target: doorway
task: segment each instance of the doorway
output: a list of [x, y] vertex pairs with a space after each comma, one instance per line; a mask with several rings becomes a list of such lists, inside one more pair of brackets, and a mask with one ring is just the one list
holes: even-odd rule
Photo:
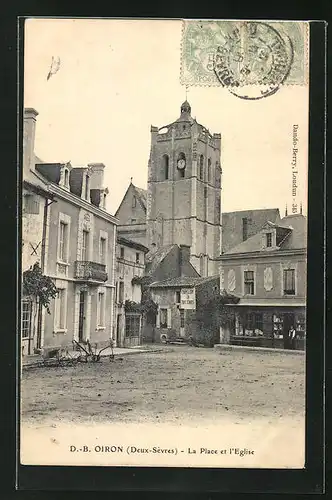
[[284, 313], [283, 316], [283, 335], [284, 349], [289, 349], [291, 348], [291, 344], [289, 336], [289, 332], [290, 328], [295, 326], [295, 322], [294, 313]]
[[86, 292], [82, 291], [81, 291], [80, 290], [79, 310], [79, 328], [78, 337], [80, 343], [84, 340], [84, 336], [85, 314]]
[[116, 333], [116, 344], [117, 346], [121, 346], [121, 333], [120, 329], [121, 325], [121, 314], [117, 314], [117, 318]]

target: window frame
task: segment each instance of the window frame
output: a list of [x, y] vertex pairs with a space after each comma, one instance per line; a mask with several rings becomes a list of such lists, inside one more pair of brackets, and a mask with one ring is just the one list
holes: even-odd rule
[[[23, 299], [21, 305], [21, 340], [26, 340], [30, 338], [31, 338], [32, 322], [32, 300], [28, 299]], [[24, 333], [26, 329], [24, 325], [26, 325], [24, 324], [28, 323], [27, 329], [28, 333], [28, 335], [24, 335]], [[28, 306], [28, 310], [24, 310], [26, 305]], [[25, 316], [27, 313], [29, 317], [25, 318]]]
[[[244, 295], [255, 295], [255, 272], [256, 271], [248, 269], [250, 270], [244, 270], [243, 278], [244, 282]], [[252, 278], [247, 277], [249, 272], [251, 276], [252, 274]], [[246, 290], [250, 289], [249, 290], [249, 291]]]
[[266, 247], [268, 248], [272, 247], [272, 232], [267, 232], [266, 235]]
[[106, 325], [105, 326], [106, 310], [106, 295], [105, 291], [103, 291], [99, 290], [97, 296], [97, 329], [105, 329]]
[[89, 261], [89, 233], [91, 232], [86, 229], [83, 229], [82, 232], [82, 236], [81, 255], [81, 261], [85, 262]]
[[[54, 324], [54, 329], [55, 333], [62, 332], [66, 333], [67, 329], [67, 289], [63, 286], [57, 286], [57, 295], [55, 299]], [[61, 292], [61, 294], [58, 293]]]
[[[160, 328], [166, 329], [168, 326], [168, 311], [167, 307], [161, 307], [159, 311], [159, 322]], [[162, 315], [165, 315], [165, 321], [162, 322]]]
[[[296, 277], [295, 268], [291, 268], [287, 269], [283, 269], [283, 295], [286, 296], [295, 296], [296, 294]], [[292, 273], [292, 277], [291, 281], [293, 286], [291, 289], [286, 289], [287, 278], [286, 275], [290, 272]]]

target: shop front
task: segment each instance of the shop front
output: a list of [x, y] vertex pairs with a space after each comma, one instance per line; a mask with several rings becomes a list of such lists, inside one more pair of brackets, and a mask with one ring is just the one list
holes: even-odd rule
[[[230, 336], [230, 343], [234, 345], [254, 346], [289, 349], [304, 350], [305, 346], [306, 330], [305, 307], [271, 307], [243, 306], [237, 305], [232, 307], [234, 314], [234, 326]], [[295, 337], [292, 342], [289, 332], [293, 327], [295, 331]]]

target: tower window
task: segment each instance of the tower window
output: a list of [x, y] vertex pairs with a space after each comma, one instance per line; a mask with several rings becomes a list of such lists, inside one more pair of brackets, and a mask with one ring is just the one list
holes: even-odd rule
[[135, 208], [136, 206], [136, 196], [133, 196], [132, 201], [132, 208]]
[[169, 156], [165, 154], [163, 157], [163, 167], [164, 179], [167, 180], [169, 179]]
[[199, 164], [199, 179], [202, 180], [203, 180], [204, 172], [204, 159], [203, 155], [200, 155]]
[[211, 180], [211, 160], [209, 157], [208, 162], [208, 182], [212, 181]]

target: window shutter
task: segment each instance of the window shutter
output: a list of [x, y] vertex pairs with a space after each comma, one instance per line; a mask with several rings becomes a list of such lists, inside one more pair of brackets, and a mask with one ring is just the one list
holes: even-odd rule
[[39, 205], [39, 201], [37, 197], [31, 194], [27, 195], [25, 195], [25, 205], [24, 207], [25, 213], [34, 214], [39, 214], [39, 209], [40, 209]]
[[171, 310], [169, 307], [167, 310], [167, 328], [171, 328]]

